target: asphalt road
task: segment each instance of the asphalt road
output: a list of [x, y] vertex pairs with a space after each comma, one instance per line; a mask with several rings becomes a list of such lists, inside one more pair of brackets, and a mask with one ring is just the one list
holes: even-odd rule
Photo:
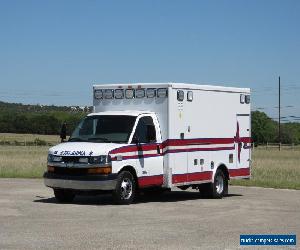
[[248, 247], [240, 247], [239, 242], [239, 234], [297, 234], [299, 242], [300, 230], [300, 191], [237, 187], [230, 187], [230, 196], [220, 200], [201, 199], [198, 192], [174, 190], [170, 193], [161, 195], [157, 198], [143, 197], [136, 203], [128, 206], [121, 206], [113, 205], [110, 195], [76, 198], [72, 204], [59, 204], [53, 197], [52, 190], [44, 187], [42, 180], [16, 179], [0, 179], [0, 249], [160, 249], [253, 249]]

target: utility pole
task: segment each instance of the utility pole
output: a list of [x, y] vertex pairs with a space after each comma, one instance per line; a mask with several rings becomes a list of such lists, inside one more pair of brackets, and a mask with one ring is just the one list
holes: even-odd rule
[[278, 131], [279, 147], [279, 152], [281, 149], [281, 88], [280, 75], [279, 77], [279, 107], [278, 105], [279, 111], [279, 115], [278, 119], [279, 117], [278, 127]]

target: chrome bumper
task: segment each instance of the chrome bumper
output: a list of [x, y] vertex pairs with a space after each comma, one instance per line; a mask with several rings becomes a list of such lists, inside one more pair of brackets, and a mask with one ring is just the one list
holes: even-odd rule
[[83, 181], [73, 180], [53, 179], [44, 179], [44, 183], [47, 187], [56, 188], [72, 189], [77, 190], [114, 190], [116, 185], [116, 180], [96, 181]]

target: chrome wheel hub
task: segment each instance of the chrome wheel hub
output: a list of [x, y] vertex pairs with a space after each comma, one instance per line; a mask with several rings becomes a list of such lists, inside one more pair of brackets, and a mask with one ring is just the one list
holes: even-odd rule
[[127, 178], [124, 178], [121, 184], [121, 198], [124, 200], [129, 199], [131, 197], [133, 188], [133, 185], [131, 180]]
[[218, 175], [216, 178], [216, 191], [219, 195], [220, 194], [223, 192], [224, 186], [224, 180], [221, 175]]

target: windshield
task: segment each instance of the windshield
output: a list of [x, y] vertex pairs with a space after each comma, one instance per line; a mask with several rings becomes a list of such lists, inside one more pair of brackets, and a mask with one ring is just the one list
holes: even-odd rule
[[122, 115], [118, 116], [108, 115], [98, 115], [93, 116], [88, 116], [81, 121], [72, 134], [69, 140], [70, 141], [98, 142], [127, 143], [131, 132], [133, 128], [136, 117], [134, 116], [128, 116]]

